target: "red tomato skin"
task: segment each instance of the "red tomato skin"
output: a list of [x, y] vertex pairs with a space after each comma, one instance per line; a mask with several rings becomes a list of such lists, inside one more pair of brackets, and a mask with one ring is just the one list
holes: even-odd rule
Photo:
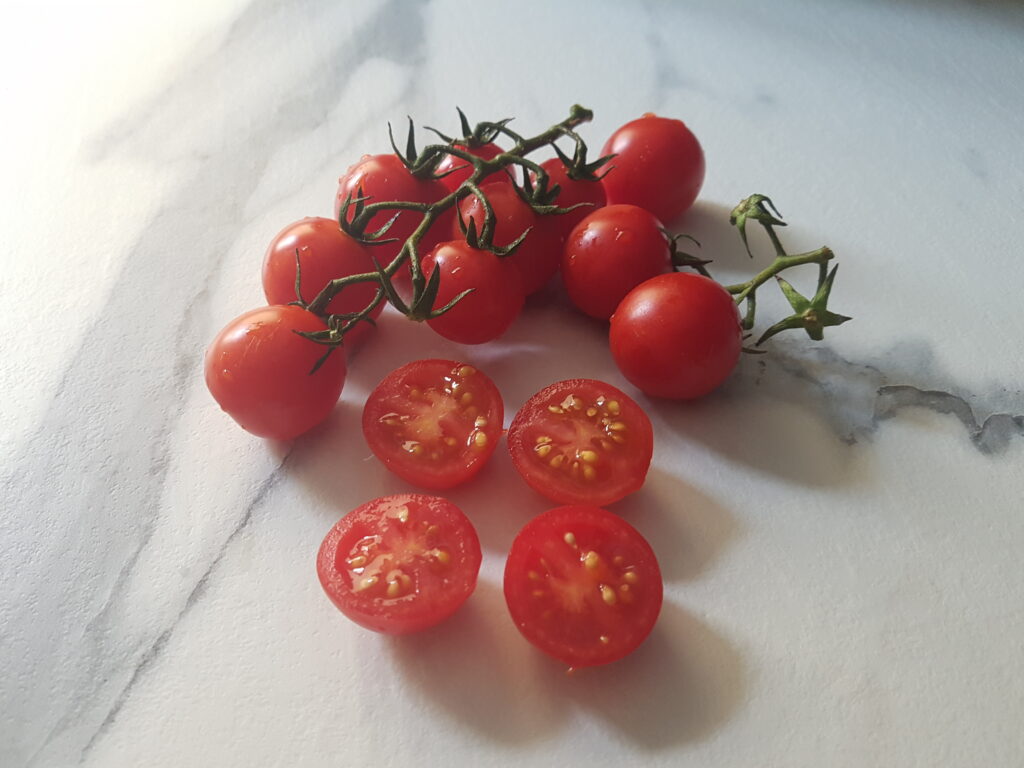
[[580, 208], [568, 213], [555, 215], [550, 217], [560, 231], [563, 243], [575, 227], [586, 217], [607, 204], [606, 193], [600, 180], [595, 181], [571, 179], [566, 167], [560, 158], [554, 157], [540, 164], [549, 175], [549, 188], [556, 184], [561, 188], [555, 204], [563, 208], [570, 208], [575, 205], [582, 204]]
[[478, 344], [490, 341], [502, 335], [516, 318], [523, 306], [524, 296], [517, 271], [492, 253], [471, 248], [463, 239], [440, 244], [424, 258], [422, 264], [424, 274], [428, 279], [435, 269], [441, 269], [439, 290], [434, 303], [434, 309], [444, 307], [464, 290], [474, 289], [445, 314], [427, 321], [429, 326], [441, 336], [461, 344]]
[[648, 279], [671, 270], [670, 247], [659, 220], [648, 211], [637, 206], [620, 204], [606, 206], [587, 216], [574, 229], [566, 241], [562, 264], [563, 280], [570, 299], [577, 308], [591, 317], [606, 320], [612, 315], [619, 303], [631, 289]]
[[[384, 202], [405, 201], [424, 203], [434, 203], [447, 195], [449, 191], [441, 181], [431, 178], [419, 178], [412, 175], [397, 155], [391, 154], [365, 155], [340, 178], [334, 208], [336, 220], [340, 218], [340, 206], [349, 194], [355, 198], [361, 188], [367, 204]], [[397, 242], [371, 246], [373, 256], [384, 266], [391, 262], [422, 220], [422, 216], [417, 212], [403, 211], [385, 235], [384, 239], [396, 238]], [[433, 225], [421, 241], [419, 252], [421, 257], [443, 240], [447, 239], [452, 215], [450, 209]], [[395, 215], [396, 211], [383, 211], [373, 216], [366, 233], [372, 233], [384, 225]]]
[[674, 399], [693, 399], [709, 393], [725, 380], [737, 364], [742, 349], [742, 331], [738, 309], [731, 295], [720, 285], [707, 277], [690, 273], [669, 273], [644, 282], [626, 296], [611, 319], [609, 336], [612, 355], [620, 371], [633, 384], [650, 396]]
[[236, 318], [221, 331], [208, 348], [205, 358], [205, 378], [208, 389], [221, 408], [246, 430], [257, 436], [280, 440], [290, 440], [314, 427], [325, 419], [333, 409], [341, 393], [346, 373], [345, 355], [339, 350], [331, 354], [315, 374], [309, 372], [326, 351], [325, 347], [298, 335], [294, 331], [314, 332], [324, 330], [325, 326], [317, 316], [297, 306], [269, 306], [250, 311]]
[[[269, 245], [262, 268], [262, 282], [265, 295], [269, 305], [283, 305], [295, 301], [296, 253], [298, 249], [301, 272], [301, 294], [304, 301], [309, 302], [332, 280], [362, 273], [375, 272], [375, 268], [367, 248], [343, 232], [336, 220], [319, 217], [307, 217], [283, 228]], [[376, 283], [349, 285], [327, 305], [327, 313], [334, 314], [358, 312], [369, 305], [376, 295]], [[346, 336], [346, 346], [357, 343], [373, 329], [369, 323], [363, 322], [353, 328]], [[379, 316], [384, 306], [383, 301], [370, 315], [371, 319]]]
[[[487, 198], [495, 214], [495, 225], [494, 244], [499, 247], [506, 247], [529, 229], [529, 233], [514, 253], [504, 259], [518, 272], [525, 294], [529, 295], [543, 287], [556, 273], [561, 263], [562, 241], [552, 216], [539, 216], [520, 198], [513, 185], [506, 183], [488, 183], [480, 188]], [[460, 202], [459, 209], [464, 223], [474, 220], [478, 233], [485, 222], [484, 207], [477, 196], [471, 195]], [[453, 223], [453, 239], [464, 237], [456, 219]]]
[[[663, 581], [655, 553], [642, 535], [622, 518], [596, 506], [574, 505], [551, 509], [529, 521], [514, 539], [504, 570], [504, 595], [513, 622], [526, 639], [540, 650], [574, 669], [611, 663], [631, 654], [647, 638], [657, 621], [663, 601]], [[546, 559], [566, 558], [571, 569], [573, 558], [585, 558], [588, 551], [596, 552], [604, 561], [598, 568], [606, 568], [611, 557], [608, 550], [622, 555], [638, 578], [629, 582], [633, 598], [628, 604], [617, 598], [612, 605], [603, 606], [603, 592], [592, 596], [589, 615], [563, 608], [545, 619], [544, 610], [551, 605], [539, 604], [537, 590], [547, 591], [541, 570]], [[607, 642], [598, 640], [603, 624], [608, 627]], [[581, 563], [574, 564], [584, 574], [587, 567]], [[574, 544], [565, 540], [568, 533], [572, 533]], [[559, 589], [556, 583], [550, 587], [552, 591]]]
[[[388, 374], [369, 396], [363, 410], [362, 427], [367, 442], [376, 457], [392, 472], [407, 482], [429, 490], [442, 490], [462, 484], [477, 474], [494, 453], [502, 433], [504, 410], [501, 395], [491, 379], [473, 366], [451, 360], [430, 359], [411, 362]], [[421, 393], [432, 387], [436, 388], [451, 380], [461, 379], [462, 389], [472, 393], [473, 417], [483, 417], [485, 423], [467, 440], [463, 440], [459, 455], [447, 466], [435, 467], [410, 455], [391, 439], [381, 420], [404, 402], [412, 400], [407, 390], [415, 386]], [[476, 432], [483, 434], [483, 444], [479, 445], [474, 439]], [[473, 373], [460, 377], [458, 372], [465, 368], [471, 369]]]
[[705, 157], [699, 141], [682, 121], [658, 116], [649, 113], [624, 125], [614, 132], [603, 147], [602, 155], [616, 154], [609, 164], [611, 168], [602, 179], [609, 205], [627, 203], [645, 208], [663, 222], [672, 222], [692, 206], [700, 191], [705, 177]]
[[[435, 174], [446, 174], [439, 181], [444, 185], [448, 192], [454, 192], [472, 175], [473, 169], [471, 163], [459, 157], [448, 155], [438, 164]], [[468, 152], [484, 160], [491, 160], [501, 154], [504, 150], [493, 142], [470, 147], [456, 142], [455, 147]], [[502, 170], [483, 179], [483, 183], [510, 183], [510, 179]]]
[[[434, 626], [454, 614], [474, 591], [482, 558], [479, 540], [473, 525], [460, 509], [446, 499], [419, 494], [401, 494], [372, 500], [345, 515], [326, 535], [318, 552], [316, 565], [318, 577], [327, 596], [344, 615], [357, 624], [373, 631], [397, 635], [412, 633]], [[409, 509], [411, 517], [423, 514], [430, 523], [439, 526], [450, 561], [450, 569], [437, 563], [420, 562], [420, 567], [427, 568], [426, 575], [436, 575], [440, 585], [431, 585], [431, 594], [427, 594], [421, 579], [410, 599], [388, 601], [378, 595], [354, 589], [353, 577], [342, 570], [346, 564], [339, 562], [362, 535], [378, 533], [386, 537], [388, 524], [398, 525], [390, 514], [403, 505]]]
[[[653, 455], [653, 428], [650, 420], [639, 405], [622, 391], [604, 382], [587, 379], [572, 379], [553, 383], [536, 393], [517, 412], [508, 429], [507, 442], [514, 467], [530, 487], [550, 500], [564, 504], [584, 504], [601, 506], [613, 503], [640, 489], [645, 481]], [[550, 461], [556, 453], [541, 455], [536, 452], [538, 435], [551, 436], [559, 433], [558, 424], [563, 415], [554, 413], [549, 409], [571, 395], [581, 396], [585, 408], [600, 399], [617, 402], [618, 408], [612, 416], [598, 408], [594, 420], [605, 418], [626, 424], [627, 430], [617, 436], [623, 441], [620, 447], [608, 449], [599, 446], [602, 439], [613, 440], [610, 433], [601, 434], [597, 430], [598, 443], [567, 447], [569, 452], [578, 447], [591, 449], [598, 453], [598, 470], [605, 475], [598, 480], [580, 482], [571, 476], [571, 457], [567, 456], [563, 464], [552, 470]], [[551, 450], [561, 453], [562, 447], [556, 443]], [[575, 413], [576, 418], [586, 418]]]

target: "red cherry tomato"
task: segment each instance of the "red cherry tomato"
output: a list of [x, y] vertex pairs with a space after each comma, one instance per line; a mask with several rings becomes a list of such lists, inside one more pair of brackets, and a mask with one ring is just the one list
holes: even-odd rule
[[473, 289], [445, 314], [428, 321], [429, 326], [442, 336], [458, 343], [477, 344], [493, 340], [502, 334], [518, 316], [523, 304], [524, 296], [516, 270], [490, 252], [471, 248], [465, 241], [452, 241], [440, 245], [423, 258], [423, 272], [428, 278], [436, 268], [441, 271], [440, 286], [434, 305], [435, 309], [442, 308], [467, 289]]
[[409, 633], [435, 625], [451, 615], [462, 605], [474, 590], [481, 561], [481, 552], [478, 537], [468, 518], [453, 503], [441, 498], [415, 494], [403, 494], [376, 499], [360, 506], [341, 519], [325, 537], [317, 556], [317, 574], [326, 594], [341, 612], [353, 621], [371, 630], [393, 634]]
[[[514, 253], [505, 260], [518, 272], [525, 294], [530, 294], [544, 286], [558, 270], [561, 261], [562, 243], [553, 216], [539, 216], [519, 196], [512, 184], [502, 183], [488, 183], [481, 188], [495, 214], [494, 244], [499, 247], [506, 247], [529, 229], [529, 233]], [[477, 196], [471, 195], [461, 201], [459, 207], [463, 221], [467, 224], [473, 219], [478, 233], [484, 224], [485, 214], [483, 205]], [[456, 240], [463, 237], [457, 219], [453, 224], [453, 235]]]
[[[375, 267], [366, 247], [343, 232], [336, 220], [321, 218], [305, 218], [286, 227], [275, 237], [268, 248], [263, 265], [262, 276], [263, 289], [269, 304], [287, 304], [295, 300], [296, 254], [297, 250], [301, 271], [301, 296], [309, 303], [331, 280], [374, 271]], [[349, 285], [328, 304], [327, 311], [332, 314], [352, 313], [364, 309], [374, 298], [377, 290], [375, 282]], [[369, 323], [361, 322], [345, 338], [347, 344], [358, 340], [373, 328]], [[376, 318], [383, 309], [383, 302], [371, 313], [370, 318]]]
[[654, 628], [663, 600], [663, 585], [659, 567], [652, 548], [637, 530], [614, 514], [595, 506], [564, 506], [547, 511], [527, 523], [514, 540], [505, 568], [504, 593], [513, 621], [525, 638], [539, 649], [574, 668], [605, 664], [618, 660], [635, 650]]
[[648, 210], [663, 222], [671, 222], [688, 209], [696, 199], [702, 186], [705, 173], [705, 163], [703, 151], [697, 139], [681, 120], [659, 117], [649, 113], [626, 124], [613, 133], [602, 150], [602, 155], [616, 154], [610, 163], [612, 167], [602, 180], [609, 204], [627, 203], [640, 206]]
[[[439, 164], [436, 170], [437, 175], [446, 174], [439, 180], [449, 192], [454, 191], [466, 180], [472, 175], [473, 169], [472, 164], [461, 158], [451, 155], [447, 155]], [[490, 160], [502, 153], [503, 149], [494, 143], [478, 144], [472, 146], [456, 143], [455, 147], [468, 152], [485, 160]], [[509, 183], [510, 179], [504, 172], [497, 172], [491, 176], [486, 177], [485, 182], [492, 182]]]
[[554, 204], [566, 209], [579, 204], [586, 204], [571, 212], [554, 216], [553, 220], [557, 222], [563, 242], [579, 222], [598, 209], [606, 205], [606, 195], [602, 182], [583, 179], [573, 179], [569, 177], [568, 170], [560, 158], [554, 157], [540, 164], [549, 175], [549, 188], [556, 184], [560, 187], [560, 192]]
[[669, 273], [644, 282], [626, 296], [611, 319], [610, 330], [611, 351], [619, 369], [630, 382], [649, 395], [675, 399], [691, 399], [707, 394], [725, 380], [736, 364], [741, 353], [742, 337], [739, 314], [732, 296], [714, 280], [691, 273]]
[[609, 205], [590, 214], [577, 225], [566, 242], [562, 260], [563, 279], [570, 299], [582, 312], [599, 319], [608, 319], [626, 294], [633, 288], [648, 279], [671, 270], [670, 246], [659, 221], [645, 209], [632, 205]]
[[[432, 203], [446, 196], [449, 191], [441, 181], [431, 178], [419, 178], [412, 175], [397, 155], [391, 154], [366, 155], [340, 178], [335, 203], [335, 219], [339, 217], [341, 204], [350, 194], [354, 199], [361, 188], [363, 197], [370, 197], [366, 204], [383, 202], [404, 201], [423, 203]], [[396, 238], [397, 242], [370, 247], [374, 256], [384, 266], [393, 260], [405, 242], [423, 219], [417, 212], [404, 211], [385, 234], [384, 239]], [[433, 225], [421, 242], [419, 252], [421, 257], [440, 242], [449, 238], [451, 210]], [[373, 216], [366, 231], [370, 234], [384, 225], [395, 215], [396, 211], [384, 211]]]
[[531, 397], [515, 416], [509, 428], [507, 438], [514, 466], [530, 486], [548, 498], [561, 503], [605, 505], [616, 501], [637, 490], [643, 485], [653, 454], [653, 435], [651, 422], [637, 403], [615, 387], [596, 380], [575, 379], [554, 383]]
[[479, 471], [494, 452], [502, 433], [503, 405], [500, 394], [490, 378], [472, 366], [449, 360], [430, 359], [412, 362], [388, 374], [367, 399], [362, 416], [363, 432], [372, 451], [390, 470], [406, 481], [425, 488], [439, 490], [465, 482]]
[[205, 360], [205, 378], [208, 389], [222, 409], [245, 429], [258, 436], [281, 440], [292, 439], [322, 422], [333, 409], [340, 395], [346, 376], [345, 356], [340, 350], [334, 351], [314, 374], [309, 372], [326, 351], [325, 347], [298, 335], [295, 331], [312, 332], [325, 330], [325, 326], [317, 316], [297, 306], [268, 306], [245, 313], [227, 325], [207, 349]]

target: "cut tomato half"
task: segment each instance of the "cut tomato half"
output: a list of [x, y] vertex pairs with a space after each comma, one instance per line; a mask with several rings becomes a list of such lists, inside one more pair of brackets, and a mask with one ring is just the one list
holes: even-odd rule
[[534, 395], [517, 413], [508, 431], [508, 444], [515, 467], [530, 486], [548, 498], [561, 503], [605, 505], [618, 500], [640, 488], [645, 480], [653, 452], [653, 433], [650, 421], [639, 405], [618, 389], [598, 380], [574, 379], [555, 383]]
[[438, 490], [458, 485], [476, 474], [495, 450], [501, 434], [504, 414], [501, 396], [491, 379], [471, 365], [449, 360], [430, 359], [412, 362], [392, 372], [373, 391], [365, 404], [362, 421], [363, 432], [372, 451], [392, 472], [411, 483], [425, 488]]
[[416, 494], [402, 494], [373, 500], [345, 515], [329, 532], [321, 545], [317, 560], [318, 577], [328, 597], [349, 619], [371, 630], [394, 634], [413, 632], [435, 625], [455, 612], [474, 590], [481, 561], [479, 540], [471, 523], [458, 507], [442, 498]]
[[514, 539], [504, 572], [504, 593], [512, 619], [526, 639], [541, 650], [573, 668], [605, 664], [619, 659], [634, 651], [649, 634], [657, 620], [663, 600], [663, 587], [660, 570], [654, 552], [640, 533], [621, 518], [601, 508], [589, 506], [567, 506], [549, 510], [530, 521]]

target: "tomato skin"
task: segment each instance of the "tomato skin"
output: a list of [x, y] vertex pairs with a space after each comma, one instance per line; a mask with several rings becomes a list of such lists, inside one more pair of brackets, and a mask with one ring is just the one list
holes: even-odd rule
[[551, 500], [565, 504], [587, 504], [603, 506], [619, 500], [642, 487], [653, 455], [653, 430], [650, 420], [638, 404], [618, 389], [604, 382], [586, 379], [573, 379], [554, 383], [532, 396], [515, 415], [508, 430], [507, 439], [513, 465], [529, 486]]
[[324, 592], [341, 612], [354, 622], [370, 630], [391, 634], [404, 634], [432, 627], [452, 615], [468, 598], [475, 588], [481, 560], [479, 539], [470, 521], [458, 507], [442, 498], [417, 494], [403, 494], [374, 499], [346, 514], [326, 535], [318, 552], [316, 568]]
[[[529, 233], [514, 253], [505, 259], [518, 273], [525, 294], [529, 295], [543, 287], [556, 274], [561, 262], [562, 242], [553, 216], [539, 216], [520, 198], [513, 185], [506, 183], [488, 183], [480, 188], [487, 198], [495, 214], [495, 231], [493, 241], [497, 247], [506, 247], [529, 229]], [[485, 219], [484, 207], [477, 196], [471, 195], [460, 202], [459, 208], [463, 222], [467, 225], [472, 218], [478, 233]], [[453, 236], [456, 240], [463, 236], [457, 220], [453, 224]]]
[[553, 221], [557, 222], [562, 240], [566, 240], [576, 225], [589, 215], [607, 204], [606, 193], [600, 180], [594, 181], [570, 178], [566, 167], [560, 158], [556, 157], [543, 162], [540, 166], [549, 174], [549, 188], [556, 184], [561, 188], [555, 204], [563, 208], [570, 208], [575, 205], [582, 204], [580, 208], [570, 212], [553, 216]]
[[328, 416], [338, 401], [346, 376], [345, 356], [340, 350], [333, 352], [314, 374], [309, 372], [326, 351], [325, 347], [298, 335], [294, 331], [316, 332], [326, 328], [319, 318], [300, 307], [275, 305], [252, 310], [233, 320], [221, 331], [208, 348], [205, 358], [205, 378], [208, 389], [221, 408], [246, 430], [257, 436], [280, 440], [289, 440], [313, 428]]
[[489, 252], [472, 248], [463, 240], [442, 243], [424, 257], [422, 264], [424, 274], [428, 279], [435, 269], [441, 270], [439, 290], [434, 303], [435, 310], [443, 307], [465, 290], [473, 290], [442, 316], [427, 321], [429, 326], [441, 336], [461, 344], [478, 344], [490, 341], [500, 336], [517, 317], [523, 305], [524, 297], [517, 271], [501, 259]]
[[[449, 191], [441, 181], [431, 178], [419, 178], [411, 174], [397, 155], [392, 154], [365, 155], [340, 178], [334, 206], [336, 221], [340, 216], [341, 205], [349, 194], [355, 199], [361, 188], [363, 197], [369, 197], [366, 203], [405, 201], [421, 203], [434, 203], [447, 195]], [[405, 242], [423, 219], [417, 212], [403, 211], [385, 235], [384, 239], [396, 238], [397, 242], [371, 246], [374, 257], [384, 266], [394, 259]], [[448, 210], [430, 229], [420, 243], [420, 257], [449, 236], [451, 210]], [[384, 225], [395, 215], [396, 211], [382, 211], [371, 218], [367, 233], [372, 233]], [[353, 219], [351, 211], [347, 219]]]
[[645, 209], [632, 205], [609, 205], [590, 214], [575, 227], [565, 244], [562, 264], [563, 280], [570, 299], [579, 310], [598, 319], [608, 319], [628, 292], [647, 279], [671, 270], [671, 250], [660, 221]]
[[709, 278], [690, 273], [669, 273], [644, 282], [627, 295], [611, 318], [609, 339], [613, 357], [619, 369], [628, 380], [648, 395], [673, 399], [692, 399], [708, 393], [724, 381], [736, 365], [742, 349], [742, 331], [738, 309], [731, 295], [721, 286]]
[[374, 454], [388, 469], [406, 481], [424, 488], [439, 490], [459, 485], [478, 473], [493, 453], [501, 437], [504, 413], [501, 395], [491, 379], [473, 366], [450, 360], [431, 359], [411, 362], [388, 374], [369, 396], [363, 409], [362, 428], [367, 442]]
[[[332, 280], [376, 270], [367, 248], [344, 233], [336, 220], [319, 217], [308, 217], [291, 224], [281, 230], [269, 245], [262, 268], [262, 284], [268, 304], [286, 304], [295, 301], [296, 253], [297, 249], [301, 271], [301, 294], [304, 301], [309, 302]], [[327, 305], [327, 312], [333, 314], [358, 312], [369, 305], [376, 295], [376, 283], [364, 283], [348, 286]], [[372, 325], [364, 322], [354, 327], [346, 336], [346, 344], [357, 341], [372, 330]], [[369, 316], [375, 319], [383, 309], [383, 301]]]
[[575, 668], [607, 664], [622, 658], [636, 649], [650, 633], [657, 621], [663, 600], [663, 582], [655, 554], [641, 534], [618, 516], [595, 506], [564, 506], [547, 511], [528, 522], [513, 541], [504, 572], [504, 595], [514, 623], [528, 641], [547, 654]]
[[609, 164], [611, 168], [602, 180], [609, 204], [629, 203], [645, 208], [663, 222], [672, 222], [691, 206], [699, 194], [705, 175], [704, 153], [698, 140], [682, 121], [647, 114], [618, 128], [603, 146], [602, 155], [616, 154]]
[[[471, 163], [459, 157], [452, 155], [447, 155], [438, 165], [435, 172], [439, 175], [448, 174], [439, 179], [449, 193], [456, 190], [472, 175], [473, 169]], [[454, 146], [484, 160], [492, 160], [505, 150], [492, 142], [470, 146], [458, 142]], [[483, 183], [510, 183], [509, 177], [503, 172], [498, 172], [485, 178]]]

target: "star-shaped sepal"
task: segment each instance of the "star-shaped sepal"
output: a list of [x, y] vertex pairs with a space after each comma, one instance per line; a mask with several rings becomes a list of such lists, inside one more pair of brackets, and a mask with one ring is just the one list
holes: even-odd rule
[[760, 345], [768, 339], [785, 330], [803, 328], [811, 339], [818, 341], [823, 340], [825, 328], [843, 324], [852, 318], [834, 313], [826, 307], [837, 270], [837, 264], [820, 283], [814, 298], [808, 299], [802, 295], [784, 278], [775, 276], [780, 288], [795, 312], [769, 328], [761, 336], [755, 344]]

